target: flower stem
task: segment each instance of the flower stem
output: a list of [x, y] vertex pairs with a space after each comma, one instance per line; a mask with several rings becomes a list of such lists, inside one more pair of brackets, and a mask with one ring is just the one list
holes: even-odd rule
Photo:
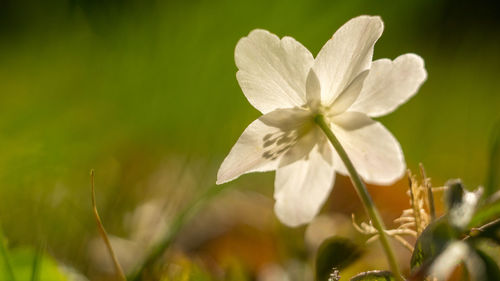
[[345, 165], [350, 175], [353, 184], [365, 207], [368, 214], [379, 234], [380, 240], [387, 257], [390, 266], [395, 276], [396, 280], [403, 280], [394, 252], [389, 242], [382, 219], [372, 199], [360, 177], [353, 165], [346, 152], [340, 143], [327, 124], [323, 115], [319, 114], [314, 117], [315, 123], [321, 128], [333, 146]]

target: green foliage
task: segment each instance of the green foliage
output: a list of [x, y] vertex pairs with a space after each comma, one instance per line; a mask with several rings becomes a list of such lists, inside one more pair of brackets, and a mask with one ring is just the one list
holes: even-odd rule
[[500, 218], [500, 200], [497, 198], [492, 198], [485, 200], [487, 202], [480, 206], [477, 210], [471, 219], [469, 223], [469, 228], [479, 227], [483, 225], [496, 218]]
[[2, 229], [0, 227], [0, 253], [2, 261], [3, 269], [2, 271], [6, 277], [9, 277], [9, 279], [14, 281], [16, 280], [14, 272], [13, 272], [11, 263], [9, 255], [7, 248], [7, 242], [3, 235]]
[[[428, 274], [445, 278], [452, 272], [457, 264], [463, 262], [466, 267], [465, 271], [475, 280], [500, 280], [500, 270], [494, 258], [479, 247], [487, 240], [500, 245], [500, 219], [495, 219], [496, 212], [490, 211], [500, 208], [499, 200], [490, 198], [480, 201], [483, 191], [481, 187], [473, 192], [466, 190], [460, 180], [451, 180], [446, 183], [445, 200], [447, 209], [445, 214], [429, 224], [417, 239], [410, 263], [412, 273], [411, 278], [418, 280], [425, 278]], [[341, 269], [362, 255], [360, 249], [346, 238], [332, 237], [324, 242], [319, 249], [316, 265], [317, 281], [327, 281], [333, 269]], [[350, 280], [394, 280], [393, 275], [386, 271], [372, 271], [361, 273]], [[477, 226], [477, 222], [488, 222], [485, 224]], [[489, 202], [479, 208], [481, 202]]]
[[[49, 256], [31, 248], [17, 248], [9, 251], [9, 254], [11, 265], [16, 277], [16, 280], [26, 280], [49, 281], [66, 281], [68, 280], [61, 272], [58, 267], [56, 262]], [[0, 264], [0, 280], [10, 280], [9, 276], [4, 264]], [[37, 268], [36, 275], [33, 275], [34, 261], [35, 259]]]
[[472, 217], [478, 201], [480, 192], [474, 193], [466, 191], [459, 179], [447, 182], [447, 187], [445, 195], [445, 199], [447, 207], [447, 213], [428, 225], [417, 240], [415, 245], [415, 249], [412, 255], [411, 262], [411, 269], [413, 270], [424, 265], [427, 266], [447, 247], [449, 243], [459, 238], [462, 233], [463, 226], [466, 226], [469, 222], [468, 218]]
[[[422, 278], [430, 274], [435, 274], [441, 277], [450, 274], [453, 269], [453, 265], [463, 261], [470, 276], [478, 280], [498, 280], [500, 271], [495, 261], [477, 246], [486, 239], [500, 244], [500, 220], [488, 215], [492, 214], [479, 209], [479, 215], [476, 211], [482, 194], [482, 188], [472, 192], [467, 191], [459, 180], [448, 181], [445, 197], [447, 208], [445, 215], [428, 225], [421, 235], [417, 240], [411, 260], [412, 278]], [[477, 228], [470, 228], [479, 221], [488, 221], [490, 222]], [[495, 209], [499, 202], [491, 204]], [[484, 201], [493, 201], [488, 199]]]
[[490, 281], [500, 280], [500, 270], [496, 261], [490, 256], [483, 251], [479, 249], [476, 249], [476, 252], [481, 259], [485, 268], [485, 275], [487, 279], [486, 281]]
[[410, 264], [412, 270], [421, 266], [433, 260], [436, 256], [440, 254], [450, 241], [457, 239], [458, 234], [450, 225], [445, 217], [440, 217], [435, 221], [428, 225], [416, 242], [414, 251], [412, 255]]
[[395, 280], [393, 275], [391, 272], [387, 271], [373, 270], [375, 271], [370, 271], [361, 273], [351, 278], [350, 281], [390, 281]]
[[37, 250], [35, 254], [33, 259], [32, 268], [31, 281], [38, 281], [40, 278], [40, 270], [41, 262], [43, 258], [44, 250], [44, 246], [40, 245]]
[[362, 249], [350, 240], [346, 238], [334, 236], [324, 241], [319, 248], [316, 260], [316, 281], [325, 281], [329, 280], [330, 274], [335, 270], [340, 270], [346, 267], [358, 259], [362, 253]]

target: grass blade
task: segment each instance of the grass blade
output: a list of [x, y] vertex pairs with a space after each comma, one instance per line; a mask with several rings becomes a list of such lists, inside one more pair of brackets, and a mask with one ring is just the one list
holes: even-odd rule
[[184, 225], [207, 203], [214, 197], [219, 194], [232, 185], [225, 185], [223, 186], [213, 186], [209, 188], [192, 202], [186, 206], [186, 208], [182, 210], [172, 223], [170, 230], [162, 239], [152, 251], [141, 265], [138, 266], [136, 270], [129, 275], [129, 280], [136, 281], [140, 281], [144, 272], [150, 268], [162, 255], [169, 247]]
[[37, 281], [41, 278], [39, 278], [40, 274], [40, 270], [43, 257], [43, 254], [45, 250], [45, 243], [41, 243], [38, 248], [35, 254], [33, 261], [31, 279], [31, 281]]
[[5, 243], [5, 241], [2, 230], [0, 227], [0, 253], [4, 261], [4, 265], [6, 269], [6, 273], [10, 280], [15, 281], [16, 279], [11, 265], [10, 260], [7, 249]]

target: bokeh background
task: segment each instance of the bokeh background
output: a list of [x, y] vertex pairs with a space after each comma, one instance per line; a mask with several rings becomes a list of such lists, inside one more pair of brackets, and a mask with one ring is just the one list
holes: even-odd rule
[[[233, 55], [236, 42], [255, 28], [267, 29], [280, 36], [291, 35], [316, 54], [329, 37], [347, 20], [361, 14], [381, 15], [385, 23], [385, 31], [375, 48], [374, 58], [394, 58], [404, 53], [417, 53], [425, 59], [428, 79], [416, 96], [392, 114], [380, 119], [401, 142], [409, 168], [417, 172], [418, 163], [422, 161], [435, 186], [442, 185], [447, 179], [460, 177], [471, 188], [486, 183], [492, 130], [500, 118], [500, 36], [499, 3], [492, 0], [466, 1], [392, 1], [258, 0], [245, 2], [224, 0], [147, 1], [131, 0], [54, 0], [48, 1], [0, 0], [0, 224], [12, 250], [20, 248], [34, 249], [43, 243], [46, 254], [79, 279], [104, 280], [112, 278], [112, 268], [98, 236], [91, 210], [89, 170], [96, 169], [97, 202], [102, 218], [125, 268], [130, 269], [146, 255], [150, 246], [172, 228], [172, 221], [201, 194], [211, 189], [221, 189], [220, 193], [202, 207], [182, 228], [163, 263], [170, 275], [191, 274], [195, 280], [222, 280], [308, 280], [317, 244], [330, 234], [343, 234], [363, 240], [351, 227], [349, 214], [354, 213], [363, 221], [363, 212], [347, 178], [338, 177], [333, 194], [317, 222], [308, 227], [290, 229], [278, 223], [272, 211], [273, 173], [245, 175], [224, 188], [214, 186], [218, 166], [246, 126], [260, 114], [247, 102], [236, 81]], [[389, 224], [408, 204], [406, 178], [391, 187], [370, 187], [371, 192]], [[367, 252], [365, 261], [346, 273], [386, 266], [375, 245]], [[403, 260], [409, 258], [404, 249], [399, 251]]]

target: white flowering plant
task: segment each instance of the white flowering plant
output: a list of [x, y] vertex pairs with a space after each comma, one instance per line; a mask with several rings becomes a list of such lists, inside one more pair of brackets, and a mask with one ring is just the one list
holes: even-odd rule
[[[245, 97], [262, 115], [245, 129], [218, 169], [216, 184], [220, 185], [231, 181], [246, 173], [276, 171], [274, 187], [274, 212], [279, 221], [288, 227], [296, 227], [309, 224], [317, 216], [332, 190], [337, 173], [349, 177], [365, 208], [369, 221], [358, 223], [352, 214], [352, 228], [363, 234], [367, 243], [379, 241], [387, 259], [388, 269], [361, 272], [350, 279], [351, 281], [404, 280], [447, 280], [457, 272], [461, 273], [461, 280], [500, 280], [500, 191], [498, 171], [500, 164], [500, 134], [494, 136], [487, 184], [472, 191], [467, 190], [460, 180], [451, 180], [441, 187], [433, 187], [421, 164], [421, 181], [407, 169], [402, 148], [396, 138], [379, 122], [373, 119], [389, 114], [413, 97], [427, 78], [424, 60], [416, 54], [404, 54], [393, 60], [383, 59], [373, 60], [374, 45], [383, 33], [384, 24], [379, 16], [358, 16], [341, 26], [314, 57], [302, 44], [290, 37], [280, 38], [266, 30], [255, 29], [236, 44], [235, 59], [238, 70], [236, 76]], [[170, 247], [184, 225], [201, 205], [220, 192], [221, 187], [213, 188], [186, 206], [171, 223], [168, 230], [162, 229], [164, 225], [154, 225], [151, 235], [146, 235], [133, 253], [133, 266], [123, 267], [113, 249], [113, 241], [121, 241], [115, 237], [109, 238], [98, 214], [94, 191], [94, 170], [91, 179], [93, 211], [101, 237], [113, 263], [116, 280], [220, 280], [190, 264], [183, 270], [176, 268], [170, 272], [164, 264], [166, 250]], [[339, 281], [346, 268], [363, 257], [364, 247], [349, 237], [333, 235], [319, 243], [315, 252], [314, 277], [315, 281]], [[409, 180], [408, 191], [410, 206], [393, 222], [399, 227], [387, 229], [364, 183], [390, 185], [404, 177], [406, 173]], [[10, 266], [7, 248], [0, 242], [0, 254], [4, 260], [4, 271], [0, 265], [0, 280], [15, 280], [15, 271], [21, 270]], [[395, 242], [407, 249], [411, 256], [408, 272], [401, 272], [402, 262], [393, 249]], [[296, 280], [278, 269], [270, 267], [271, 278], [257, 280]], [[434, 200], [434, 192], [444, 192], [445, 210], [438, 214]], [[47, 260], [40, 252], [34, 258], [31, 280], [36, 280], [39, 264], [42, 259]], [[44, 272], [52, 267], [44, 265]], [[162, 209], [153, 208], [153, 214]]]
[[[495, 198], [481, 199], [481, 188], [474, 192], [467, 191], [459, 181], [449, 182], [445, 187], [447, 211], [442, 217], [436, 218], [430, 180], [424, 176], [424, 184], [419, 187], [411, 176], [410, 192], [412, 209], [407, 210], [397, 221], [402, 223], [398, 229], [387, 230], [363, 182], [387, 186], [404, 176], [406, 168], [403, 152], [396, 138], [380, 123], [372, 119], [388, 114], [415, 95], [427, 77], [423, 59], [416, 54], [404, 54], [393, 60], [383, 59], [372, 61], [374, 46], [382, 33], [384, 25], [379, 16], [359, 16], [349, 21], [337, 30], [315, 57], [301, 44], [291, 37], [279, 37], [265, 30], [254, 30], [238, 42], [235, 52], [235, 59], [238, 70], [236, 77], [246, 98], [262, 115], [246, 128], [221, 165], [217, 177], [217, 185], [233, 180], [246, 173], [276, 171], [274, 195], [276, 215], [280, 221], [291, 227], [307, 224], [316, 216], [330, 193], [337, 173], [349, 176], [367, 211], [371, 223], [353, 224], [361, 232], [371, 236], [370, 240], [380, 240], [386, 254], [391, 271], [375, 271], [362, 273], [350, 280], [392, 280], [436, 278], [445, 281], [458, 263], [464, 262], [474, 280], [498, 280], [500, 276], [498, 266], [477, 245], [486, 238], [500, 243], [498, 220], [492, 220], [499, 213], [493, 209], [498, 208]], [[334, 237], [325, 241], [318, 254], [316, 266], [316, 280], [339, 280], [340, 270], [357, 257], [356, 246], [345, 240]], [[399, 269], [399, 263], [389, 241], [390, 236], [412, 251], [411, 274], [404, 276]], [[404, 235], [414, 236], [417, 242], [414, 246], [404, 239]], [[486, 201], [487, 211], [475, 212]], [[484, 220], [478, 225], [479, 218]]]
[[[276, 218], [290, 228], [310, 223], [318, 214], [334, 186], [336, 173], [349, 177], [366, 210], [369, 221], [358, 224], [353, 214], [352, 228], [367, 236], [366, 243], [379, 241], [386, 256], [390, 270], [374, 270], [360, 273], [351, 278], [352, 281], [383, 280], [447, 280], [461, 264], [462, 274], [473, 280], [500, 280], [499, 258], [491, 250], [491, 243], [500, 250], [500, 200], [495, 173], [500, 157], [500, 136], [494, 136], [489, 181], [485, 188], [468, 191], [459, 180], [451, 180], [441, 187], [433, 187], [421, 165], [421, 182], [407, 170], [402, 148], [394, 136], [379, 122], [372, 119], [391, 113], [415, 95], [427, 78], [423, 59], [415, 54], [404, 54], [393, 60], [385, 59], [372, 60], [375, 44], [381, 35], [384, 27], [381, 18], [376, 16], [360, 16], [349, 21], [337, 30], [315, 57], [302, 45], [291, 37], [279, 37], [265, 30], [253, 30], [236, 44], [235, 59], [238, 70], [236, 76], [245, 97], [262, 115], [245, 129], [220, 166], [216, 181], [218, 185], [234, 180], [245, 173], [276, 171], [274, 193]], [[157, 266], [181, 227], [199, 205], [215, 195], [221, 188], [213, 188], [179, 215], [172, 228], [143, 260], [126, 276], [114, 254], [98, 215], [94, 201], [94, 212], [104, 239], [113, 258], [117, 277], [122, 280], [148, 280], [153, 276], [165, 276]], [[363, 247], [348, 237], [333, 236], [324, 240], [317, 250], [315, 260], [315, 281], [339, 281], [344, 270], [363, 255]], [[364, 183], [389, 185], [405, 176], [406, 171], [408, 175], [410, 206], [393, 222], [399, 226], [394, 229], [387, 229]], [[402, 272], [393, 247], [393, 243], [399, 243], [411, 253], [410, 272]], [[165, 280], [214, 280], [209, 275], [192, 277], [188, 270]], [[434, 192], [444, 192], [445, 211], [438, 217], [434, 200]], [[272, 273], [283, 277], [279, 270]]]

